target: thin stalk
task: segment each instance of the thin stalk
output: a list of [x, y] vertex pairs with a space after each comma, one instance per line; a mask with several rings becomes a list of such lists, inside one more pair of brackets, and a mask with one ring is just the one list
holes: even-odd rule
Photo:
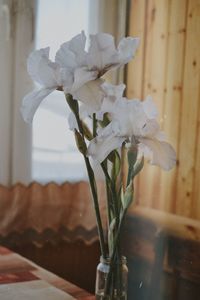
[[[83, 154], [85, 163], [86, 165], [88, 175], [92, 194], [96, 216], [98, 231], [99, 235], [101, 252], [103, 257], [105, 258], [107, 257], [106, 252], [107, 254], [104, 238], [103, 228], [100, 214], [98, 198], [97, 190], [96, 186], [96, 182], [93, 170], [90, 164], [90, 162], [86, 154]], [[79, 115], [79, 110], [78, 103], [72, 101], [77, 101], [72, 99], [71, 105], [70, 106], [70, 101], [72, 97], [71, 95], [67, 94], [66, 97], [68, 103], [75, 116], [78, 125], [79, 131], [86, 146], [83, 128]], [[76, 105], [73, 104], [76, 103]]]
[[130, 184], [132, 172], [132, 168], [129, 166], [128, 170], [128, 174], [127, 179], [126, 186], [127, 188], [129, 184]]
[[[117, 276], [117, 283], [116, 281], [118, 292], [119, 290], [119, 295], [121, 295], [122, 287], [122, 276], [121, 272], [122, 268], [121, 253], [121, 250], [120, 243], [118, 243], [116, 255], [117, 263], [116, 269], [118, 270], [116, 270]], [[120, 241], [120, 236], [119, 239]]]
[[94, 202], [94, 206], [96, 214], [97, 224], [100, 241], [100, 245], [101, 251], [103, 258], [106, 258], [106, 249], [104, 239], [103, 228], [100, 215], [98, 199], [96, 186], [95, 181], [94, 173], [90, 165], [89, 159], [84, 155], [84, 159], [85, 161], [89, 179], [90, 183], [91, 190]]
[[114, 242], [113, 252], [111, 258], [110, 263], [110, 267], [106, 282], [105, 291], [105, 295], [107, 295], [109, 293], [110, 285], [112, 277], [112, 273], [114, 262], [116, 258], [116, 254], [119, 241], [121, 228], [122, 226], [123, 220], [127, 210], [123, 210], [122, 215], [120, 219], [119, 225], [117, 231]]
[[112, 181], [110, 177], [104, 162], [100, 164], [102, 165], [101, 166], [105, 176], [108, 183], [109, 188], [112, 195], [112, 201], [114, 209], [114, 211], [116, 219], [116, 224], [118, 228], [119, 220], [119, 212], [118, 208], [117, 201], [118, 196], [115, 189], [115, 186]]
[[97, 122], [96, 115], [97, 114], [93, 113], [93, 137], [96, 137], [97, 133]]
[[[111, 215], [111, 210], [113, 209], [112, 206], [112, 196], [110, 191], [108, 179], [106, 177], [106, 193], [107, 203], [108, 219], [108, 223], [110, 227], [110, 225], [112, 220]], [[106, 169], [107, 167], [107, 161], [105, 163], [106, 165]]]
[[121, 167], [122, 165], [121, 170], [121, 178], [123, 185], [123, 189], [125, 193], [126, 185], [126, 165], [125, 160], [126, 154], [125, 143], [122, 144], [121, 153]]

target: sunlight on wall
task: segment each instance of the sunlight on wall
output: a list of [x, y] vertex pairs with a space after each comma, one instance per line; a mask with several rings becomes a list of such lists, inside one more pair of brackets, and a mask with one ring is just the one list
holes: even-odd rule
[[[33, 142], [32, 165], [32, 179], [44, 183], [51, 181], [60, 183], [66, 181], [75, 181], [87, 178], [83, 159], [81, 155], [76, 149], [73, 133], [68, 128], [68, 124], [67, 119], [69, 112], [63, 93], [55, 91], [43, 101], [35, 116], [33, 123]], [[50, 58], [54, 59], [56, 51], [63, 42], [67, 41], [80, 32], [85, 29], [86, 36], [88, 34], [89, 18], [89, 0], [59, 0], [55, 1], [43, 0], [38, 0], [37, 22], [36, 37], [36, 49], [50, 46]]]

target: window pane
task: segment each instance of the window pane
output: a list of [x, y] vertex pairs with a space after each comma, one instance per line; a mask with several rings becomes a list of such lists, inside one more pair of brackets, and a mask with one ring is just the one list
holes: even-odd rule
[[[51, 181], [55, 181], [60, 183], [67, 180], [71, 181], [87, 179], [83, 158], [76, 148], [73, 133], [69, 129], [67, 119], [69, 114], [69, 110], [64, 97], [63, 93], [55, 91], [45, 99], [37, 111], [33, 123], [33, 144], [32, 167], [32, 174], [33, 180], [45, 183]], [[55, 1], [43, 0], [38, 0], [38, 6], [36, 40], [36, 49], [50, 46], [50, 58], [54, 61], [55, 54], [61, 44], [74, 36], [84, 30], [87, 36], [88, 30], [89, 0], [59, 0]]]

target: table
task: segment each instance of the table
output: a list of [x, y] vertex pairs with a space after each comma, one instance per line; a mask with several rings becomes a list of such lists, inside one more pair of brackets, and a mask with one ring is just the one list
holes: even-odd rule
[[0, 299], [3, 300], [93, 300], [96, 298], [87, 292], [52, 273], [40, 267], [29, 260], [11, 251], [4, 247], [0, 247]]

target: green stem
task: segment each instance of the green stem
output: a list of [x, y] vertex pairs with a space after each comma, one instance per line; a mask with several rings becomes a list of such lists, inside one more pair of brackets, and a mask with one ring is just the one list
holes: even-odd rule
[[93, 113], [93, 137], [96, 137], [97, 133], [97, 122], [96, 115], [97, 114]]
[[110, 262], [110, 267], [106, 282], [105, 291], [105, 295], [107, 295], [109, 293], [110, 285], [112, 278], [112, 274], [114, 263], [116, 259], [116, 255], [118, 247], [118, 245], [120, 237], [121, 228], [123, 223], [124, 217], [126, 213], [127, 210], [126, 209], [122, 211], [122, 213], [119, 224], [115, 238], [114, 243], [113, 251]]
[[[110, 226], [112, 219], [112, 209], [113, 211], [112, 202], [112, 196], [111, 194], [109, 182], [107, 178], [106, 179], [106, 192], [107, 206], [108, 218], [108, 222], [109, 226]], [[107, 167], [107, 161], [105, 161], [106, 169]]]
[[[96, 186], [96, 182], [93, 170], [90, 164], [90, 162], [86, 154], [83, 154], [86, 166], [90, 184], [90, 186], [93, 198], [94, 205], [96, 216], [98, 231], [99, 235], [101, 252], [103, 257], [105, 258], [107, 257], [106, 252], [107, 254], [104, 238], [103, 228], [100, 214], [98, 198], [97, 190]], [[86, 146], [84, 135], [84, 132], [82, 124], [79, 115], [79, 111], [78, 102], [72, 98], [71, 94], [66, 94], [66, 99], [68, 103], [76, 118], [76, 119], [78, 125], [79, 131]]]
[[130, 184], [132, 172], [132, 168], [130, 165], [128, 169], [128, 173], [126, 186], [127, 188], [129, 184]]
[[119, 213], [118, 206], [117, 202], [118, 196], [115, 189], [115, 185], [112, 181], [109, 175], [106, 167], [104, 162], [100, 164], [102, 165], [101, 166], [105, 176], [108, 183], [108, 186], [110, 190], [112, 197], [112, 202], [114, 209], [114, 211], [116, 219], [116, 224], [118, 228], [119, 220]]
[[103, 228], [100, 215], [98, 199], [96, 186], [95, 181], [94, 173], [92, 169], [88, 158], [84, 155], [84, 159], [85, 161], [89, 179], [90, 183], [91, 190], [93, 197], [94, 202], [94, 206], [96, 214], [97, 223], [99, 236], [100, 240], [100, 244], [101, 252], [103, 257], [106, 258], [106, 249], [104, 239]]
[[126, 154], [125, 151], [126, 153], [125, 148], [125, 141], [122, 145], [121, 150], [121, 181], [123, 185], [123, 190], [125, 193], [126, 185], [125, 179], [126, 177], [126, 172], [125, 168], [126, 170], [125, 161]]

